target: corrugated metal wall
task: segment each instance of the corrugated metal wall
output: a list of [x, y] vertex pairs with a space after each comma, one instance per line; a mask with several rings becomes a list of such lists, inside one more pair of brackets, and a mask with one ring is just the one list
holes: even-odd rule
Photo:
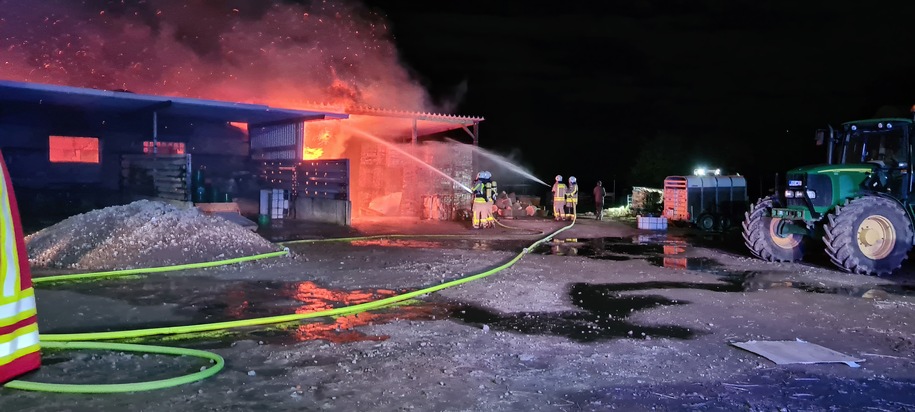
[[302, 147], [304, 139], [304, 123], [299, 122], [298, 123], [262, 126], [249, 127], [252, 160], [297, 160], [301, 158]]

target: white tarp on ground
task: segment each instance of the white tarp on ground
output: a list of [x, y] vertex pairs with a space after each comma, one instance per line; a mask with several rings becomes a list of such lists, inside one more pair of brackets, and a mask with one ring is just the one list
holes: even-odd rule
[[793, 341], [763, 341], [731, 342], [732, 345], [757, 354], [766, 358], [780, 365], [787, 364], [843, 363], [853, 367], [858, 367], [857, 362], [862, 362], [863, 359], [855, 358], [819, 345], [797, 339]]

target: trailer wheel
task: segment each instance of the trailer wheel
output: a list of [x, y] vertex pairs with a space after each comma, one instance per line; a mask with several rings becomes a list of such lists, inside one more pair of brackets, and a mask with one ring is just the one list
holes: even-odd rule
[[866, 196], [847, 201], [843, 207], [836, 207], [835, 213], [829, 215], [824, 228], [826, 234], [823, 238], [827, 253], [834, 264], [848, 272], [870, 275], [887, 275], [899, 268], [912, 247], [913, 226], [904, 209], [894, 200], [873, 196]]
[[792, 262], [801, 260], [804, 255], [804, 250], [809, 240], [804, 236], [797, 234], [791, 234], [780, 236], [777, 229], [783, 219], [768, 217], [770, 208], [779, 207], [778, 198], [773, 195], [759, 200], [750, 211], [745, 214], [745, 219], [742, 225], [745, 244], [753, 255], [761, 259], [772, 262]]
[[699, 216], [696, 222], [698, 228], [704, 231], [710, 231], [714, 230], [715, 224], [715, 218], [710, 214], [706, 213]]
[[731, 217], [724, 215], [720, 215], [718, 221], [718, 226], [719, 230], [723, 232], [727, 231], [731, 228], [732, 224]]

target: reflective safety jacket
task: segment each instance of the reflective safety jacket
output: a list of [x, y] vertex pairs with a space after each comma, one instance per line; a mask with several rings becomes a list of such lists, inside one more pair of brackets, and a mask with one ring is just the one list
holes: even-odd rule
[[575, 184], [570, 184], [567, 194], [566, 193], [567, 202], [573, 203], [577, 203], [578, 201], [578, 192], [579, 192], [577, 183], [573, 183]]
[[39, 339], [35, 298], [32, 287], [29, 263], [17, 206], [10, 179], [1, 153], [0, 156], [0, 212], [0, 289], [0, 353], [0, 385], [18, 376], [40, 367]]
[[561, 182], [555, 182], [552, 189], [554, 202], [564, 202], [566, 198], [567, 188], [565, 184]]

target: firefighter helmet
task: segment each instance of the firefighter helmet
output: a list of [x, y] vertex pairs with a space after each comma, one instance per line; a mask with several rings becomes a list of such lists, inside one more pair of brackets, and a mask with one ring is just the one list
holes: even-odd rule
[[569, 183], [576, 183], [577, 181], [575, 177], [574, 176], [570, 176], [572, 177], [569, 177]]
[[563, 179], [561, 175], [557, 175], [555, 178], [556, 181], [558, 182], [562, 182], [562, 178]]

